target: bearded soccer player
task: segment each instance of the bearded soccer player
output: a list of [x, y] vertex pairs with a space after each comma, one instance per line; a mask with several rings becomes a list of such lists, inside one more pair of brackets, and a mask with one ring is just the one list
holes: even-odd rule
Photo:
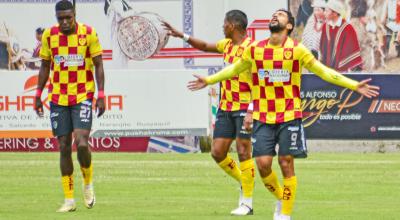
[[[220, 102], [216, 120], [211, 153], [213, 158], [226, 173], [239, 182], [241, 189], [239, 201], [239, 207], [231, 212], [232, 215], [249, 215], [253, 214], [252, 201], [252, 197], [254, 185], [254, 162], [251, 156], [251, 151], [250, 132], [243, 127], [243, 121], [245, 117], [251, 101], [250, 85], [251, 79], [249, 70], [245, 70], [237, 73], [239, 74], [221, 82], [220, 87]], [[225, 65], [230, 65], [239, 60], [242, 55], [245, 48], [251, 43], [251, 39], [247, 35], [246, 29], [248, 23], [246, 14], [239, 10], [231, 10], [225, 14], [223, 29], [225, 38], [215, 43], [208, 43], [178, 31], [169, 24], [164, 22], [165, 27], [171, 36], [181, 38], [197, 49], [204, 51], [219, 53], [223, 54]], [[240, 166], [238, 167], [235, 161], [228, 154], [231, 144], [235, 139]]]
[[102, 48], [99, 42], [95, 29], [89, 26], [75, 22], [75, 7], [70, 1], [58, 1], [55, 8], [58, 25], [45, 30], [43, 34], [40, 55], [42, 59], [36, 96], [35, 108], [38, 115], [43, 117], [43, 108], [41, 100], [41, 93], [49, 77], [50, 71], [52, 72], [48, 94], [48, 98], [50, 102], [50, 115], [53, 134], [57, 137], [60, 150], [60, 166], [62, 178], [62, 182], [65, 198], [64, 204], [56, 212], [66, 212], [75, 211], [73, 165], [71, 154], [73, 136], [77, 147], [77, 155], [83, 177], [84, 202], [87, 208], [92, 208], [95, 203], [95, 197], [92, 178], [93, 170], [88, 142], [89, 135], [92, 123], [92, 102], [95, 90], [95, 84], [93, 74], [93, 65], [95, 69], [96, 81], [98, 92], [96, 107], [99, 117], [105, 112], [104, 95], [104, 73], [102, 59]]
[[[206, 77], [196, 76], [197, 80], [189, 82], [188, 89], [196, 90], [234, 76], [238, 73], [250, 68], [252, 73], [252, 98], [254, 107], [253, 116], [252, 141], [253, 145], [253, 155], [256, 159], [257, 166], [263, 182], [267, 189], [276, 197], [277, 201], [274, 217], [275, 220], [286, 220], [291, 218], [296, 193], [297, 183], [294, 167], [294, 157], [307, 157], [302, 119], [302, 114], [300, 94], [301, 74], [303, 66], [326, 81], [353, 90], [368, 98], [379, 96], [379, 87], [368, 85], [369, 79], [358, 82], [348, 78], [325, 66], [315, 59], [311, 52], [302, 45], [288, 37], [294, 28], [294, 19], [291, 13], [283, 8], [274, 13], [269, 26], [271, 33], [270, 38], [251, 44], [245, 51], [241, 59], [231, 66], [224, 69], [212, 76]], [[283, 188], [279, 182], [276, 174], [271, 168], [273, 158], [276, 154], [276, 144], [279, 144], [278, 159], [283, 177]]]

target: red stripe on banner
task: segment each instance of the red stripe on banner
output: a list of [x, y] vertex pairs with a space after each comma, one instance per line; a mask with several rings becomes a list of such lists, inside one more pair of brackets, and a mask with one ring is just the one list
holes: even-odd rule
[[368, 111], [368, 113], [373, 113], [375, 110], [377, 106], [379, 101], [377, 100], [373, 100]]
[[269, 28], [269, 26], [270, 20], [266, 19], [259, 19], [261, 20], [256, 20], [251, 23], [248, 28], [249, 29], [266, 30], [270, 29]]
[[[155, 59], [174, 58], [215, 58], [222, 57], [222, 54], [214, 53], [210, 53], [204, 52], [194, 48], [166, 48], [162, 49], [156, 54], [149, 58], [150, 59]], [[112, 60], [112, 50], [103, 50], [103, 60]]]

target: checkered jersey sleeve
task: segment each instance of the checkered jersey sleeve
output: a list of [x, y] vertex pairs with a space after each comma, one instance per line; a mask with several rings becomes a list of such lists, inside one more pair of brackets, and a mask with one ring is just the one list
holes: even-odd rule
[[224, 53], [224, 51], [226, 47], [226, 45], [232, 40], [228, 39], [225, 39], [227, 38], [223, 39], [219, 41], [216, 43], [216, 47], [219, 53]]
[[50, 29], [46, 29], [42, 35], [42, 40], [41, 38], [42, 45], [40, 49], [40, 53], [39, 54], [42, 59], [46, 60], [50, 60], [51, 58], [51, 52], [49, 44], [50, 38]]
[[93, 27], [89, 37], [89, 47], [90, 55], [91, 57], [95, 57], [101, 55], [103, 51], [101, 44], [100, 44], [98, 36], [96, 31]]

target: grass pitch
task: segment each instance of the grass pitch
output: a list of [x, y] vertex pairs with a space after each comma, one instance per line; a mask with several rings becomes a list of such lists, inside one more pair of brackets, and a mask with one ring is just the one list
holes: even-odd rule
[[[181, 219], [185, 220], [200, 219], [208, 220], [237, 219], [271, 219], [275, 203], [273, 197], [263, 186], [257, 173], [254, 197], [254, 216], [233, 217], [228, 214], [237, 206], [238, 186], [232, 179], [223, 173], [212, 160], [209, 154], [150, 154], [116, 153], [93, 153], [95, 175], [94, 176], [97, 205], [90, 211], [83, 206], [81, 186], [82, 182], [79, 167], [74, 152], [75, 170], [75, 195], [77, 202], [77, 211], [72, 213], [56, 213], [63, 200], [57, 153], [0, 153], [0, 219], [14, 220], [21, 219], [84, 219]], [[296, 170], [299, 184], [293, 219], [298, 220], [324, 220], [329, 219], [358, 220], [394, 220], [400, 219], [400, 154], [384, 154], [312, 153], [308, 159], [296, 160]], [[280, 173], [275, 160], [274, 169]]]

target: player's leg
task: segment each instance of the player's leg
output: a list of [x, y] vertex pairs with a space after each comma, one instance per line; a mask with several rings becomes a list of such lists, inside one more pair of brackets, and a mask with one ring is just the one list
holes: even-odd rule
[[241, 179], [241, 172], [235, 161], [228, 154], [230, 146], [234, 140], [235, 134], [234, 122], [230, 117], [229, 112], [218, 110], [214, 132], [213, 137], [213, 142], [211, 152], [212, 157], [221, 168], [229, 175], [233, 178], [240, 183]]
[[297, 183], [297, 178], [295, 174], [294, 163], [294, 158], [296, 157], [303, 158], [307, 157], [307, 153], [305, 140], [304, 131], [302, 124], [301, 119], [297, 119], [289, 122], [284, 123], [279, 126], [279, 135], [278, 133], [279, 141], [279, 165], [280, 165], [283, 177], [283, 193], [282, 204], [281, 219], [289, 219], [292, 213], [296, 195]]
[[242, 192], [239, 201], [239, 207], [231, 212], [231, 214], [236, 215], [247, 215], [251, 213], [253, 208], [252, 203], [252, 198], [254, 186], [254, 168], [255, 166], [252, 157], [251, 136], [251, 132], [245, 130], [243, 126], [243, 121], [247, 111], [237, 111], [232, 113], [232, 116], [235, 122], [236, 134], [236, 144], [238, 156], [240, 162], [241, 178], [241, 186]]
[[295, 175], [294, 168], [294, 161], [293, 156], [289, 155], [285, 155], [287, 156], [279, 156], [279, 163], [283, 177], [283, 191], [282, 202], [281, 219], [290, 219], [291, 214], [292, 214], [294, 203], [296, 195], [297, 183], [297, 179]]
[[50, 115], [53, 134], [55, 136], [57, 136], [58, 143], [60, 151], [60, 169], [62, 178], [62, 183], [65, 200], [63, 205], [56, 212], [64, 212], [75, 211], [76, 208], [74, 198], [74, 186], [73, 173], [72, 150], [72, 125], [69, 107], [60, 106], [50, 103]]
[[277, 143], [276, 140], [276, 135], [277, 125], [269, 125], [262, 123], [258, 121], [254, 121], [253, 126], [252, 142], [253, 146], [253, 156], [256, 160], [257, 167], [263, 183], [267, 190], [271, 192], [277, 200], [274, 215], [274, 220], [278, 217], [281, 210], [281, 203], [283, 191], [276, 174], [272, 169], [272, 164], [273, 158], [276, 154], [275, 148]]
[[81, 103], [72, 107], [72, 115], [75, 139], [75, 143], [77, 148], [77, 155], [81, 170], [83, 178], [83, 189], [85, 206], [88, 208], [92, 208], [95, 203], [95, 198], [93, 184], [93, 169], [91, 152], [89, 146], [89, 142], [88, 142], [90, 131], [92, 124], [92, 101], [85, 101]]

